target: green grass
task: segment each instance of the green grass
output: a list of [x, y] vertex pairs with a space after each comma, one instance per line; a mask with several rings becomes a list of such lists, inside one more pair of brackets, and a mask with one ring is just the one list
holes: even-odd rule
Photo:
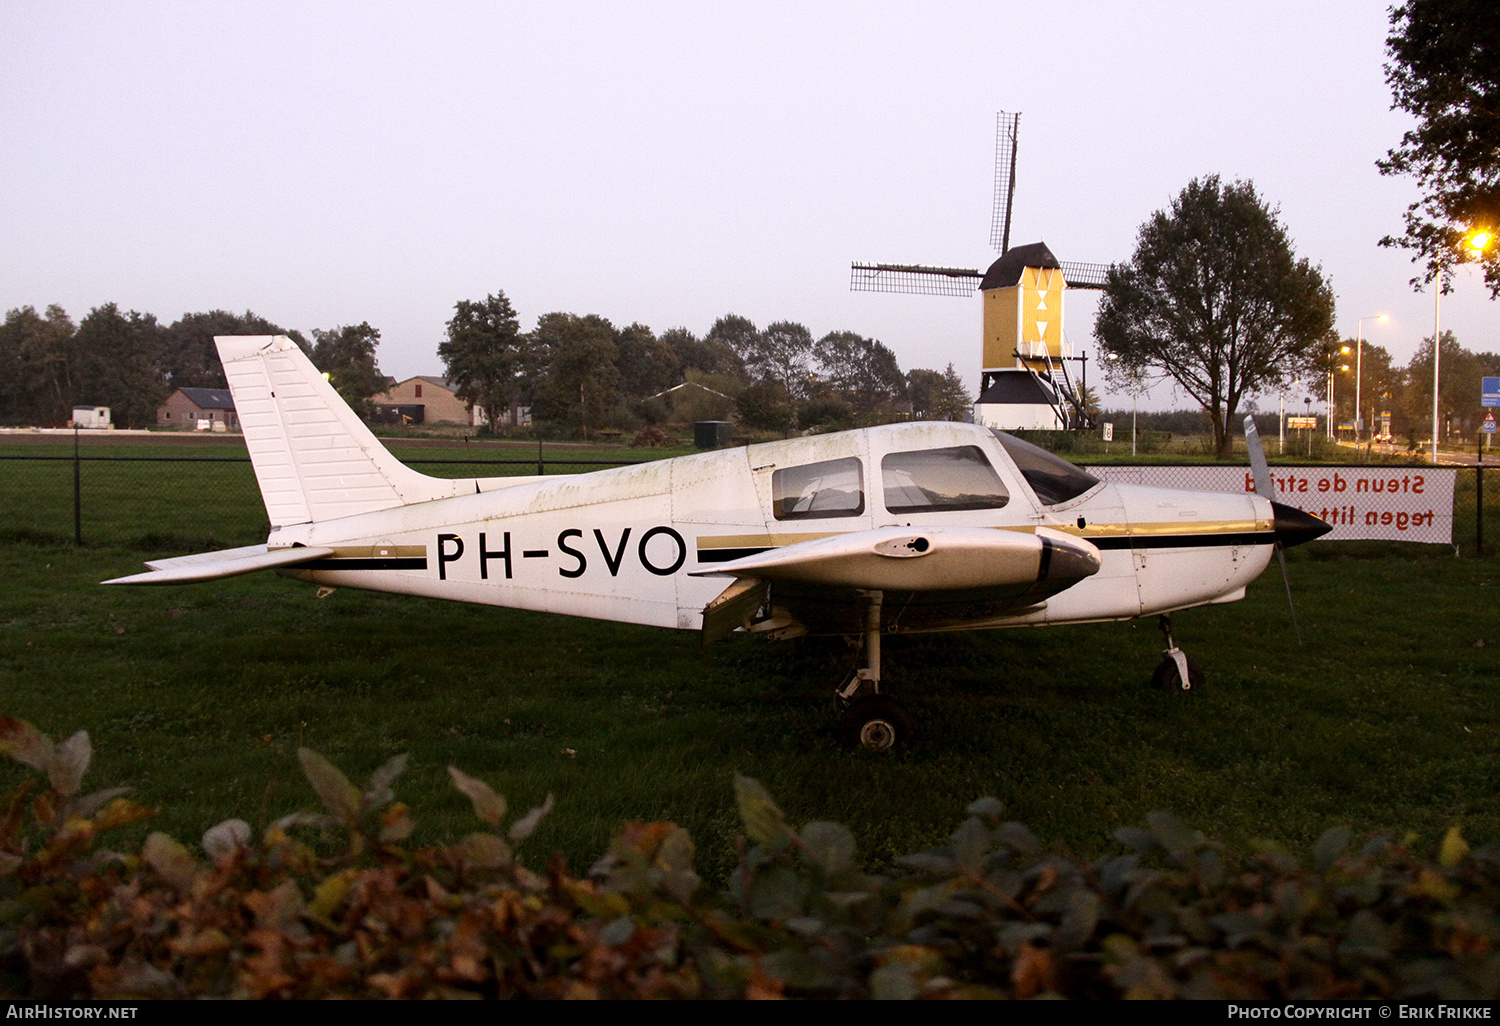
[[1296, 646], [1273, 571], [1243, 603], [1180, 614], [1177, 639], [1209, 673], [1206, 692], [1189, 697], [1152, 693], [1145, 683], [1162, 647], [1153, 622], [891, 639], [886, 648], [887, 683], [916, 713], [923, 732], [915, 749], [890, 758], [838, 749], [830, 687], [850, 657], [839, 644], [732, 639], [703, 660], [691, 634], [344, 590], [318, 601], [312, 588], [267, 575], [179, 589], [100, 589], [96, 581], [137, 569], [139, 554], [119, 549], [15, 544], [0, 547], [9, 586], [0, 599], [0, 707], [57, 735], [88, 728], [97, 753], [93, 782], [131, 785], [162, 814], [153, 825], [188, 839], [227, 815], [256, 821], [314, 803], [295, 766], [295, 748], [307, 744], [359, 774], [397, 752], [411, 752], [413, 767], [401, 790], [430, 839], [450, 838], [469, 828], [469, 811], [445, 780], [449, 762], [488, 779], [522, 806], [554, 791], [560, 802], [536, 846], [565, 851], [575, 865], [601, 854], [611, 831], [626, 819], [674, 819], [692, 830], [709, 870], [727, 867], [734, 824], [730, 777], [736, 770], [762, 779], [795, 819], [842, 819], [876, 862], [938, 842], [976, 795], [997, 794], [1044, 838], [1086, 855], [1106, 849], [1112, 829], [1167, 807], [1201, 828], [1241, 842], [1258, 836], [1304, 845], [1332, 823], [1434, 836], [1458, 822], [1473, 841], [1500, 840], [1500, 760], [1493, 560], [1294, 558], [1306, 646]]
[[[1289, 553], [1306, 645], [1295, 643], [1275, 569], [1251, 587], [1247, 601], [1179, 614], [1177, 640], [1208, 673], [1208, 688], [1191, 697], [1157, 694], [1146, 685], [1163, 647], [1154, 621], [888, 639], [886, 685], [915, 712], [922, 733], [914, 750], [885, 758], [838, 748], [831, 688], [853, 659], [841, 643], [730, 638], [704, 657], [693, 634], [346, 590], [319, 601], [313, 588], [267, 574], [182, 588], [104, 589], [96, 582], [140, 570], [144, 552], [263, 541], [264, 517], [247, 464], [121, 464], [132, 476], [86, 478], [85, 546], [70, 545], [72, 467], [0, 461], [5, 540], [0, 542], [0, 711], [30, 720], [55, 736], [87, 728], [95, 746], [94, 785], [129, 784], [162, 814], [148, 826], [188, 839], [228, 815], [258, 821], [315, 803], [294, 760], [299, 744], [316, 748], [356, 775], [406, 751], [413, 767], [399, 788], [428, 840], [461, 836], [473, 819], [443, 769], [451, 763], [491, 781], [522, 808], [554, 791], [559, 805], [532, 847], [563, 850], [576, 867], [596, 858], [623, 820], [669, 818], [690, 828], [709, 874], [728, 868], [735, 828], [730, 775], [743, 771], [764, 781], [796, 821], [830, 817], [850, 824], [872, 865], [941, 841], [974, 796], [995, 794], [1048, 842], [1088, 856], [1111, 848], [1110, 831], [1161, 807], [1237, 844], [1261, 837], [1304, 846], [1333, 823], [1435, 838], [1456, 822], [1472, 842], [1500, 841], [1500, 672], [1499, 559], [1457, 559], [1440, 547], [1315, 544]], [[25, 771], [0, 766], [0, 786], [16, 783]]]

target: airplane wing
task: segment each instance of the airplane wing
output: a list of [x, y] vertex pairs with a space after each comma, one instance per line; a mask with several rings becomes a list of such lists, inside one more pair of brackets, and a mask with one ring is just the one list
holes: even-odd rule
[[1087, 541], [1045, 528], [1023, 531], [983, 528], [926, 528], [896, 527], [841, 534], [768, 550], [690, 573], [694, 576], [727, 575], [857, 589], [889, 591], [961, 591], [1044, 581], [1070, 584], [1094, 574], [1102, 565], [1097, 548]]
[[890, 604], [887, 629], [925, 630], [1019, 614], [1097, 572], [1102, 563], [1097, 547], [1084, 540], [1045, 528], [1014, 530], [982, 528], [913, 528], [908, 526], [847, 533], [788, 545], [691, 572], [693, 576], [731, 575], [737, 579], [704, 610], [703, 637], [705, 644], [738, 628], [751, 629], [757, 610], [768, 607], [771, 615], [752, 629], [789, 630], [793, 632], [847, 633], [861, 629], [861, 592], [881, 592]]
[[145, 564], [152, 568], [150, 572], [104, 581], [105, 585], [160, 585], [192, 583], [240, 575], [264, 569], [291, 566], [334, 555], [336, 550], [329, 548], [301, 546], [271, 550], [266, 544], [149, 561]]

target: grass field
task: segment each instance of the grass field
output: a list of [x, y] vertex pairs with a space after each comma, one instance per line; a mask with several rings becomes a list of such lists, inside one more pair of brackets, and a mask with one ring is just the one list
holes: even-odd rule
[[[1333, 823], [1436, 837], [1456, 822], [1472, 842], [1500, 841], [1499, 560], [1454, 559], [1450, 549], [1301, 548], [1288, 555], [1307, 644], [1296, 645], [1274, 569], [1251, 587], [1247, 601], [1180, 614], [1177, 640], [1208, 672], [1208, 688], [1190, 697], [1154, 694], [1146, 683], [1162, 648], [1155, 621], [888, 640], [886, 682], [917, 714], [922, 733], [914, 749], [888, 758], [840, 750], [831, 687], [852, 657], [839, 643], [731, 638], [703, 656], [692, 634], [342, 590], [320, 601], [312, 588], [267, 574], [175, 589], [100, 589], [97, 581], [139, 570], [144, 549], [175, 552], [263, 540], [264, 517], [247, 464], [153, 465], [149, 489], [123, 471], [86, 482], [85, 546], [71, 544], [71, 465], [0, 463], [6, 534], [0, 545], [0, 711], [30, 720], [54, 735], [88, 729], [96, 751], [93, 784], [129, 784], [162, 813], [150, 826], [189, 839], [227, 815], [258, 821], [315, 803], [295, 764], [298, 745], [316, 748], [355, 774], [409, 751], [413, 767], [398, 790], [431, 840], [469, 830], [468, 804], [447, 783], [448, 763], [488, 779], [523, 807], [555, 792], [559, 806], [532, 844], [584, 865], [602, 852], [612, 830], [627, 819], [672, 819], [690, 828], [709, 874], [728, 867], [735, 824], [730, 779], [736, 770], [762, 779], [796, 821], [828, 817], [849, 823], [872, 865], [940, 841], [973, 797], [993, 793], [1049, 843], [1086, 855], [1111, 849], [1110, 831], [1161, 807], [1237, 844], [1261, 837], [1304, 845]], [[0, 785], [24, 775], [4, 766]]]

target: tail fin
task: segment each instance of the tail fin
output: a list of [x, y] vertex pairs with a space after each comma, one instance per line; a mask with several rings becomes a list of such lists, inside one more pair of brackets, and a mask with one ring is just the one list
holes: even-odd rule
[[459, 482], [428, 477], [405, 466], [387, 451], [294, 342], [284, 336], [219, 336], [215, 339], [271, 524], [276, 527], [333, 519], [452, 495], [465, 486]]

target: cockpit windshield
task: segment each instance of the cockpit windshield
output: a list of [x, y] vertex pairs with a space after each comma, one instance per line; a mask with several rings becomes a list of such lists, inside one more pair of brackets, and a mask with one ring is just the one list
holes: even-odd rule
[[1035, 445], [1000, 431], [991, 429], [994, 434], [1043, 504], [1051, 506], [1073, 499], [1095, 487], [1101, 482], [1078, 467]]

